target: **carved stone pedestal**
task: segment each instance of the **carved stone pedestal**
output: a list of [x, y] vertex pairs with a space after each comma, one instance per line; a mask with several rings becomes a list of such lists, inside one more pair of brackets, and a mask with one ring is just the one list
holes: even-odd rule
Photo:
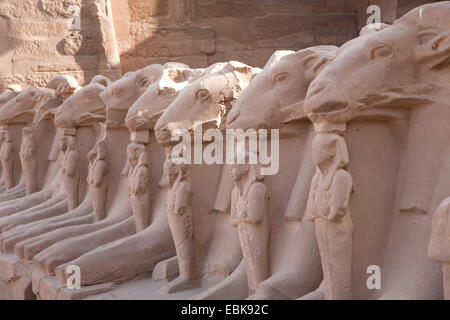
[[34, 270], [31, 277], [32, 279], [32, 289], [38, 300], [80, 300], [89, 296], [107, 292], [115, 288], [114, 283], [105, 283], [97, 285], [81, 287], [80, 289], [69, 289], [64, 285], [62, 285], [55, 276], [48, 276], [36, 270]]
[[13, 254], [2, 254], [0, 257], [0, 299], [11, 300], [33, 300], [36, 298], [31, 289], [31, 278], [28, 274], [28, 270], [29, 266], [25, 264], [17, 258], [17, 256]]

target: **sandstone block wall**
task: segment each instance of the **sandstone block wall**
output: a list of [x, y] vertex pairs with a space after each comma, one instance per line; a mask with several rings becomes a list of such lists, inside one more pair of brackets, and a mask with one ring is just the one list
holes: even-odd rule
[[[11, 83], [30, 84], [43, 86], [56, 74], [72, 74], [82, 84], [88, 81], [96, 74], [105, 74], [115, 78], [120, 75], [118, 55], [116, 59], [112, 56], [114, 52], [107, 41], [114, 32], [114, 28], [108, 27], [107, 18], [108, 2], [104, 0], [7, 0], [0, 2], [0, 87], [4, 87]], [[68, 22], [73, 22], [79, 16], [79, 26], [71, 26]]]
[[123, 72], [133, 70], [151, 63], [162, 63], [173, 60], [187, 63], [194, 67], [204, 67], [219, 61], [237, 60], [252, 65], [261, 67], [275, 50], [280, 49], [298, 50], [302, 48], [322, 44], [331, 44], [340, 45], [357, 36], [359, 29], [367, 22], [366, 8], [371, 4], [377, 4], [381, 7], [382, 21], [389, 23], [412, 8], [424, 3], [434, 1], [418, 0], [384, 0], [380, 1], [358, 0], [163, 0], [112, 0], [113, 11]]
[[[237, 60], [261, 68], [275, 50], [286, 49], [296, 50], [320, 44], [331, 44], [340, 45], [356, 36], [367, 20], [366, 7], [371, 4], [381, 5], [382, 21], [389, 23], [414, 7], [432, 1], [426, 0], [2, 0], [0, 4], [0, 89], [12, 83], [43, 85], [56, 74], [72, 74], [83, 85], [96, 74], [103, 74], [115, 79], [122, 73], [154, 63], [164, 63], [168, 61], [184, 62], [194, 67], [204, 67], [219, 61]], [[80, 28], [67, 25], [74, 13], [71, 6], [79, 6]]]

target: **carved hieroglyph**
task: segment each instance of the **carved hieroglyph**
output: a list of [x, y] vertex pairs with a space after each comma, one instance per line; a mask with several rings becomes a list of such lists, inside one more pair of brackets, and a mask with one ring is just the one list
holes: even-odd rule
[[307, 217], [315, 222], [316, 234], [322, 263], [325, 298], [331, 300], [352, 299], [351, 275], [352, 257], [352, 241], [353, 225], [348, 206], [352, 189], [352, 179], [346, 168], [349, 162], [349, 156], [344, 139], [339, 135], [321, 133], [314, 138], [312, 148], [312, 156], [317, 169], [312, 181], [306, 212]]

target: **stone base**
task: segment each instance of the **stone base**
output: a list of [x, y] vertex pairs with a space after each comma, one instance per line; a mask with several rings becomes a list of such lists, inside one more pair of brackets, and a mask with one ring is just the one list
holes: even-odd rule
[[20, 277], [20, 278], [9, 280], [11, 281], [0, 280], [0, 300], [34, 300], [37, 298], [34, 294], [31, 289], [31, 278], [27, 277]]
[[161, 280], [167, 280], [169, 281], [175, 278], [179, 275], [179, 267], [177, 258], [176, 256], [171, 258], [170, 258], [160, 262], [156, 265], [153, 271], [152, 275], [152, 279], [156, 281]]
[[32, 289], [31, 279], [29, 275], [29, 268], [30, 266], [24, 263], [14, 254], [0, 254], [0, 299], [7, 300], [33, 300], [37, 297], [33, 294]]
[[156, 281], [151, 278], [145, 278], [124, 283], [119, 285], [113, 290], [109, 292], [88, 297], [86, 300], [187, 300], [205, 290], [204, 288], [196, 288], [183, 291], [172, 294], [162, 294], [159, 289], [168, 282], [164, 280]]
[[68, 289], [65, 285], [61, 285], [57, 278], [54, 276], [48, 276], [36, 270], [34, 270], [32, 274], [32, 289], [38, 300], [80, 300], [90, 296], [108, 292], [115, 288], [114, 283], [106, 283], [97, 285], [80, 287], [80, 289]]

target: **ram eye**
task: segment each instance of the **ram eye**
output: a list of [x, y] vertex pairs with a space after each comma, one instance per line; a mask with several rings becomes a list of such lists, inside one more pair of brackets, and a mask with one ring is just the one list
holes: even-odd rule
[[151, 81], [147, 78], [143, 77], [143, 78], [139, 80], [138, 84], [139, 86], [144, 88], [145, 87], [149, 87], [151, 83]]
[[369, 52], [369, 57], [370, 59], [381, 58], [386, 58], [392, 56], [393, 52], [392, 48], [386, 45], [381, 45], [379, 46], [373, 47]]
[[289, 78], [289, 74], [286, 72], [282, 72], [284, 73], [277, 74], [274, 78], [274, 82], [275, 84], [280, 83], [285, 81]]
[[91, 91], [89, 91], [85, 93], [84, 96], [89, 99], [92, 99], [94, 95]]
[[209, 99], [210, 95], [209, 91], [205, 89], [201, 89], [197, 91], [196, 96], [197, 99], [202, 100], [204, 101]]
[[120, 96], [122, 94], [122, 90], [120, 89], [115, 89], [112, 91], [112, 95], [115, 96]]
[[305, 60], [304, 65], [306, 69], [307, 69], [311, 68], [316, 61], [317, 61], [318, 57], [314, 56], [310, 57], [309, 57]]
[[429, 29], [422, 31], [419, 35], [419, 37], [421, 45], [427, 44], [431, 42], [431, 40], [432, 40], [437, 37], [440, 33], [438, 30], [430, 29]]

